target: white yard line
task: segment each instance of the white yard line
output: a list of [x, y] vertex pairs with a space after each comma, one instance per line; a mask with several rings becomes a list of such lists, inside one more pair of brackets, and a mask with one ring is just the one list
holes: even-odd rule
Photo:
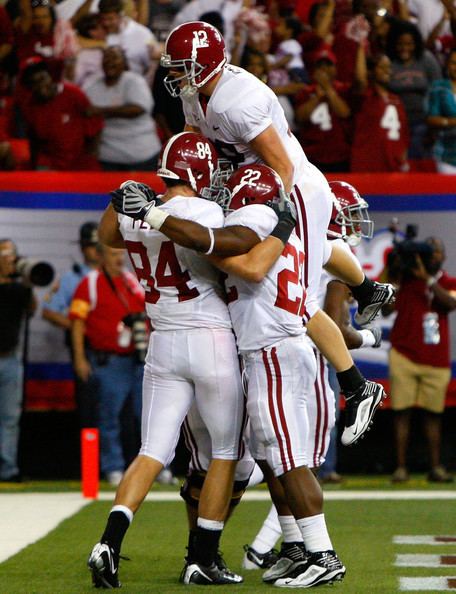
[[438, 546], [445, 545], [456, 545], [456, 535], [398, 535], [393, 537], [393, 544], [418, 545], [434, 545]]
[[0, 494], [0, 516], [1, 520], [0, 541], [0, 562], [9, 558], [28, 545], [42, 538], [52, 530], [57, 527], [60, 522], [76, 513], [91, 501], [83, 499], [79, 493], [11, 493], [7, 494]]
[[434, 568], [441, 567], [456, 567], [456, 555], [445, 555], [423, 554], [396, 554], [395, 566], [402, 567], [430, 567]]
[[443, 577], [425, 577], [411, 578], [405, 577], [399, 578], [399, 589], [402, 591], [456, 591], [456, 576], [445, 576]]

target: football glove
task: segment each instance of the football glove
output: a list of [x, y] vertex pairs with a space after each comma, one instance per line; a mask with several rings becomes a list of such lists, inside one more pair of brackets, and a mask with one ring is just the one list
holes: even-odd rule
[[110, 193], [111, 197], [111, 202], [116, 212], [126, 215], [137, 220], [143, 220], [151, 208], [163, 203], [157, 197], [154, 191], [148, 185], [129, 180], [122, 184], [119, 188]]
[[278, 222], [276, 226], [272, 231], [270, 235], [276, 237], [286, 244], [296, 224], [297, 216], [296, 207], [292, 201], [289, 194], [282, 189], [279, 189], [279, 201], [270, 201], [266, 204], [273, 209], [278, 218]]

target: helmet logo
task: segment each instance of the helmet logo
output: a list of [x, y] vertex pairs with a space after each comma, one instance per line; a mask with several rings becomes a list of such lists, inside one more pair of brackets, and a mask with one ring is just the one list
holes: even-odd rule
[[193, 49], [195, 50], [201, 48], [208, 48], [209, 44], [207, 36], [207, 32], [204, 30], [193, 31], [194, 38], [193, 41]]

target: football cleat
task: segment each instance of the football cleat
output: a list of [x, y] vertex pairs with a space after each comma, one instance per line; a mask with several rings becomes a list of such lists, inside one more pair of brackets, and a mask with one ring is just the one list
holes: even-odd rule
[[245, 570], [267, 569], [273, 566], [277, 562], [279, 553], [276, 549], [271, 549], [265, 553], [259, 553], [253, 548], [246, 544], [244, 547], [245, 554], [243, 559], [242, 566]]
[[118, 559], [112, 549], [107, 544], [97, 543], [94, 547], [90, 555], [87, 563], [92, 575], [92, 581], [95, 587], [108, 589], [119, 588], [121, 585], [118, 578]]
[[208, 567], [195, 563], [189, 564], [185, 567], [180, 580], [185, 584], [189, 585], [193, 584], [200, 585], [224, 585], [239, 584], [243, 582], [242, 576], [236, 574], [227, 569], [221, 569], [215, 562]]
[[372, 419], [378, 407], [382, 405], [383, 399], [387, 397], [383, 388], [380, 384], [366, 380], [355, 392], [345, 395], [345, 427], [341, 439], [342, 444], [346, 446], [355, 444], [369, 429], [372, 423]]
[[287, 543], [283, 542], [276, 563], [269, 568], [262, 576], [263, 581], [267, 583], [272, 583], [285, 576], [296, 567], [307, 559], [307, 554], [303, 542], [293, 542]]
[[365, 326], [375, 319], [383, 306], [394, 302], [395, 292], [393, 285], [386, 283], [373, 282], [373, 289], [371, 295], [364, 300], [358, 300], [358, 310], [355, 314], [354, 319], [359, 326]]
[[315, 586], [332, 583], [343, 579], [346, 573], [346, 569], [341, 562], [333, 550], [309, 553], [306, 561], [301, 563], [285, 577], [281, 578], [274, 582], [274, 586], [288, 588], [309, 588]]

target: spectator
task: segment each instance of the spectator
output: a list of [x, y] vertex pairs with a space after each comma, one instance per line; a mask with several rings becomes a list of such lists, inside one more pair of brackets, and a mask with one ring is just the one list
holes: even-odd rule
[[388, 88], [402, 99], [407, 116], [410, 134], [410, 142], [408, 156], [412, 159], [423, 159], [429, 155], [429, 141], [427, 137], [428, 131], [426, 121], [425, 100], [429, 87], [433, 81], [441, 77], [440, 67], [436, 59], [429, 51], [424, 49], [423, 40], [417, 28], [409, 23], [403, 23], [402, 27], [394, 27], [390, 32], [387, 43], [387, 52], [392, 64], [392, 74]]
[[22, 325], [25, 317], [31, 315], [35, 308], [35, 301], [31, 289], [22, 282], [14, 277], [16, 270], [15, 264], [17, 256], [15, 244], [9, 239], [0, 239], [0, 246], [0, 481], [17, 482], [21, 480], [18, 464], [18, 457], [19, 425], [22, 406], [23, 391], [22, 387], [23, 377], [23, 368], [22, 353], [20, 347], [20, 337]]
[[[45, 320], [65, 331], [65, 344], [69, 347], [71, 359], [72, 355], [70, 334], [71, 322], [69, 316], [69, 309], [76, 289], [82, 280], [89, 272], [97, 267], [99, 262], [99, 255], [96, 247], [98, 242], [97, 224], [93, 222], [86, 222], [79, 229], [79, 243], [84, 262], [73, 264], [72, 268], [63, 274], [59, 281], [52, 287], [50, 294], [46, 297], [42, 310], [42, 315]], [[93, 388], [91, 389], [90, 382], [81, 381], [76, 375], [75, 388], [75, 394], [81, 427], [96, 427], [98, 422]]]
[[91, 13], [81, 17], [76, 21], [75, 28], [78, 34], [78, 38], [81, 47], [76, 57], [73, 79], [76, 85], [82, 88], [91, 78], [96, 78], [102, 74], [102, 60], [103, 50], [106, 45], [106, 32], [101, 23], [100, 16], [96, 13]]
[[137, 421], [141, 416], [142, 378], [143, 365], [136, 355], [130, 328], [125, 324], [128, 314], [142, 313], [144, 309], [144, 292], [134, 276], [124, 270], [124, 251], [106, 247], [100, 247], [101, 268], [90, 272], [81, 282], [77, 288], [70, 308], [70, 318], [73, 322], [72, 329], [72, 340], [75, 374], [85, 383], [91, 376], [97, 390], [99, 409], [99, 425], [101, 441], [101, 470], [111, 484], [116, 485], [120, 482], [125, 466], [125, 461], [121, 445], [121, 428], [120, 415], [125, 403], [130, 396], [133, 400], [135, 414]]
[[296, 98], [296, 122], [301, 125], [298, 137], [309, 160], [324, 172], [341, 172], [349, 170], [349, 158], [350, 150], [348, 138], [348, 118], [352, 115], [347, 101], [350, 87], [347, 83], [342, 83], [336, 80], [336, 58], [330, 50], [320, 50], [316, 56], [312, 72], [312, 84], [303, 90]]
[[4, 6], [0, 6], [0, 65], [4, 68], [5, 61], [10, 55], [13, 47], [14, 37], [12, 24], [9, 16]]
[[149, 0], [149, 17], [148, 26], [156, 38], [160, 42], [164, 42], [172, 27], [172, 23], [175, 16], [184, 4], [184, 0]]
[[388, 87], [391, 75], [391, 64], [389, 58], [385, 55], [380, 54], [374, 59], [369, 61], [370, 81], [369, 87], [359, 100], [359, 104], [355, 118], [355, 128], [351, 151], [351, 171], [355, 172], [408, 171], [407, 150], [409, 141], [407, 120], [404, 108], [400, 99], [388, 91]]
[[456, 174], [456, 55], [456, 49], [452, 49], [449, 55], [447, 63], [447, 78], [434, 81], [430, 89], [427, 124], [433, 127], [438, 133], [437, 141], [434, 148], [434, 152], [437, 165], [437, 170], [441, 173], [452, 174]]
[[410, 432], [412, 407], [416, 406], [423, 410], [424, 431], [428, 445], [430, 469], [427, 480], [435, 482], [451, 482], [452, 478], [442, 466], [440, 458], [441, 438], [441, 419], [444, 409], [446, 392], [451, 375], [449, 353], [449, 332], [448, 313], [456, 308], [456, 280], [441, 269], [445, 256], [443, 241], [431, 237], [423, 246], [393, 252], [389, 259], [389, 272], [392, 279], [399, 282], [396, 304], [397, 315], [391, 334], [390, 368], [391, 388], [391, 403], [394, 415], [397, 467], [392, 477], [393, 482], [403, 482], [409, 480], [406, 455]]
[[108, 46], [120, 46], [124, 51], [128, 62], [128, 66], [130, 70], [141, 75], [146, 75], [149, 71], [152, 64], [152, 60], [158, 59], [161, 54], [161, 47], [152, 33], [148, 28], [135, 21], [131, 18], [124, 15], [124, 5], [123, 0], [100, 0], [99, 5], [99, 11], [101, 15], [101, 22], [106, 31], [107, 35], [106, 41]]
[[77, 53], [78, 47], [76, 36], [69, 22], [64, 20], [57, 19], [54, 7], [49, 0], [20, 0], [20, 17], [15, 21], [16, 37], [16, 52], [19, 65], [34, 55], [50, 61], [56, 79], [61, 76], [64, 66], [64, 62], [73, 59]]
[[76, 86], [66, 82], [58, 84], [52, 80], [48, 67], [44, 61], [33, 62], [26, 66], [21, 75], [21, 81], [30, 94], [28, 99], [22, 101], [21, 110], [29, 129], [31, 149], [32, 168], [63, 170], [96, 170], [98, 166], [96, 156], [97, 140], [103, 124], [101, 118], [91, 115], [91, 105], [84, 92]]
[[296, 82], [308, 82], [308, 75], [302, 57], [302, 48], [297, 38], [302, 31], [302, 24], [298, 19], [291, 17], [286, 18], [282, 18], [275, 30], [276, 34], [281, 40], [277, 48], [275, 55], [275, 67], [283, 67], [287, 70], [290, 80]]
[[153, 106], [151, 91], [143, 77], [127, 70], [126, 56], [119, 46], [105, 48], [103, 56], [103, 66], [104, 76], [89, 84], [86, 90], [89, 98], [94, 105], [94, 112], [105, 117], [105, 126], [101, 134], [99, 154], [100, 162], [104, 170], [117, 170], [128, 171], [133, 169], [151, 171], [155, 169], [161, 144], [156, 131], [155, 123], [150, 114]]
[[301, 43], [304, 61], [306, 65], [312, 60], [312, 56], [321, 49], [330, 49], [334, 39], [332, 31], [334, 16], [334, 12], [336, 3], [335, 0], [329, 0], [327, 1], [314, 3], [310, 9], [308, 21], [309, 25], [299, 36], [299, 42]]
[[[427, 43], [429, 37], [444, 15], [446, 9], [451, 10], [453, 4], [452, 0], [408, 0], [410, 16], [415, 17], [417, 26], [423, 39]], [[450, 33], [449, 25], [447, 22], [441, 32], [444, 33]]]
[[168, 69], [159, 66], [155, 74], [152, 88], [152, 92], [154, 105], [153, 112], [153, 116], [159, 129], [159, 133], [162, 140], [164, 142], [184, 129], [185, 121], [181, 100], [177, 97], [171, 97], [167, 91], [163, 82], [168, 73]]

